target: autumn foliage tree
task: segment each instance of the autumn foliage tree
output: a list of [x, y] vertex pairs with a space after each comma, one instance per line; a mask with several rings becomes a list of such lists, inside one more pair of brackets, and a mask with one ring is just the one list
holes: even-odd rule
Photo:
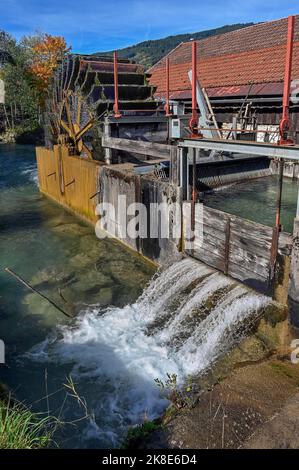
[[32, 46], [33, 58], [30, 70], [34, 79], [36, 88], [37, 88], [41, 103], [43, 103], [51, 80], [54, 72], [57, 66], [64, 56], [69, 52], [71, 48], [68, 49], [64, 38], [60, 36], [52, 36], [48, 34], [45, 34]]
[[39, 129], [42, 123], [43, 108], [47, 95], [48, 88], [55, 70], [59, 63], [71, 48], [67, 48], [64, 38], [59, 36], [52, 36], [48, 34], [38, 34], [23, 37], [19, 42], [6, 32], [0, 30], [0, 78], [4, 81], [5, 93], [5, 103], [0, 105], [0, 133], [4, 133], [8, 132], [16, 136]]

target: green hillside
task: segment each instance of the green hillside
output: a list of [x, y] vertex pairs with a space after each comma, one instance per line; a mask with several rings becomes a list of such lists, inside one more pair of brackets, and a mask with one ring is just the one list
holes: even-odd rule
[[[144, 65], [148, 68], [157, 62], [170, 51], [182, 42], [186, 42], [193, 38], [197, 40], [221, 34], [253, 25], [253, 23], [241, 23], [239, 24], [227, 25], [219, 28], [193, 33], [189, 33], [166, 37], [162, 39], [145, 41], [132, 46], [121, 49], [118, 52], [120, 58], [127, 58]], [[111, 51], [104, 53], [111, 56]], [[96, 55], [103, 55], [103, 53], [93, 54]]]

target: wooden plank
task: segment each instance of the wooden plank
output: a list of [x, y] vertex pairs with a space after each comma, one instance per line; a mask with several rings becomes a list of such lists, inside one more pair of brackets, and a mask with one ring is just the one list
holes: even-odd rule
[[[202, 241], [201, 239], [203, 248], [207, 246], [211, 245], [220, 251], [224, 257], [225, 249], [225, 241], [214, 237], [214, 235], [215, 234], [204, 231], [203, 234]], [[200, 237], [199, 238], [199, 234], [195, 229], [195, 240], [197, 244]]]
[[248, 272], [251, 272], [262, 278], [268, 278], [269, 272], [269, 260], [263, 258], [259, 258], [251, 254], [242, 251], [235, 248], [237, 247], [230, 247], [230, 261], [234, 263], [244, 267]]
[[235, 233], [231, 233], [231, 237], [230, 242], [231, 246], [241, 249], [248, 252], [249, 253], [255, 254], [264, 258], [269, 259], [270, 259], [270, 248], [265, 245], [261, 244], [263, 243], [258, 243], [258, 240], [254, 241], [250, 240], [244, 236], [241, 236]]
[[[228, 216], [227, 214], [217, 210], [209, 208], [205, 206], [204, 205], [203, 211], [203, 223], [210, 226], [210, 227], [214, 227], [221, 231], [225, 232], [226, 225], [226, 221]], [[196, 218], [196, 222], [202, 222]]]
[[262, 230], [258, 229], [253, 225], [247, 227], [243, 225], [241, 219], [236, 220], [232, 219], [231, 224], [231, 234], [232, 238], [236, 238], [238, 237], [244, 241], [248, 244], [252, 244], [254, 246], [264, 247], [265, 249], [270, 250], [271, 248], [272, 232], [272, 228], [266, 227]]
[[224, 258], [225, 256], [224, 263], [224, 271], [226, 275], [228, 272], [229, 263], [230, 257], [230, 234], [231, 230], [230, 229], [231, 223], [231, 219], [229, 218], [227, 218], [226, 222], [225, 237], [226, 235], [225, 244], [225, 249]]
[[106, 136], [102, 136], [102, 146], [117, 150], [133, 153], [139, 154], [156, 158], [161, 158], [170, 159], [171, 153], [173, 147], [168, 145], [160, 144], [152, 142], [140, 141], [127, 139], [123, 139]]
[[[204, 223], [203, 226], [203, 233], [209, 235], [214, 236], [212, 237], [221, 242], [225, 242], [226, 236], [224, 231], [218, 229], [218, 227], [211, 227], [211, 226]], [[198, 230], [199, 232], [198, 226], [196, 223], [196, 230]]]
[[230, 262], [228, 273], [233, 278], [238, 280], [255, 289], [264, 293], [268, 290], [268, 278], [263, 277], [252, 272], [247, 270], [243, 265], [233, 263], [231, 260]]
[[269, 240], [271, 243], [272, 236], [272, 232], [273, 228], [265, 225], [260, 224], [237, 217], [233, 216], [231, 217], [232, 223], [232, 229], [233, 229], [238, 233], [254, 233], [255, 236], [262, 236], [265, 240]]
[[187, 253], [191, 255], [193, 257], [214, 268], [215, 268], [220, 271], [223, 271], [223, 259], [221, 258], [216, 254], [211, 251], [197, 250], [195, 249], [194, 251], [188, 250]]

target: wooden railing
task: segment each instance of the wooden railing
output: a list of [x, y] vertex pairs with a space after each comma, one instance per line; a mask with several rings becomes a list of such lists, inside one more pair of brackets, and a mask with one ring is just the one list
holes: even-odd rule
[[173, 147], [169, 145], [151, 142], [119, 138], [104, 136], [102, 139], [102, 146], [108, 148], [146, 156], [148, 157], [155, 158], [170, 159], [171, 153]]

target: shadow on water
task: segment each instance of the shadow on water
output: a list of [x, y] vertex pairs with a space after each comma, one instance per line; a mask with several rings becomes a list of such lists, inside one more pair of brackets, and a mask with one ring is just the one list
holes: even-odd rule
[[16, 212], [8, 214], [2, 214], [0, 224], [0, 234], [9, 234], [20, 231], [28, 230], [32, 228], [36, 229], [39, 226], [43, 223], [44, 217], [38, 211], [32, 210], [21, 211]]

